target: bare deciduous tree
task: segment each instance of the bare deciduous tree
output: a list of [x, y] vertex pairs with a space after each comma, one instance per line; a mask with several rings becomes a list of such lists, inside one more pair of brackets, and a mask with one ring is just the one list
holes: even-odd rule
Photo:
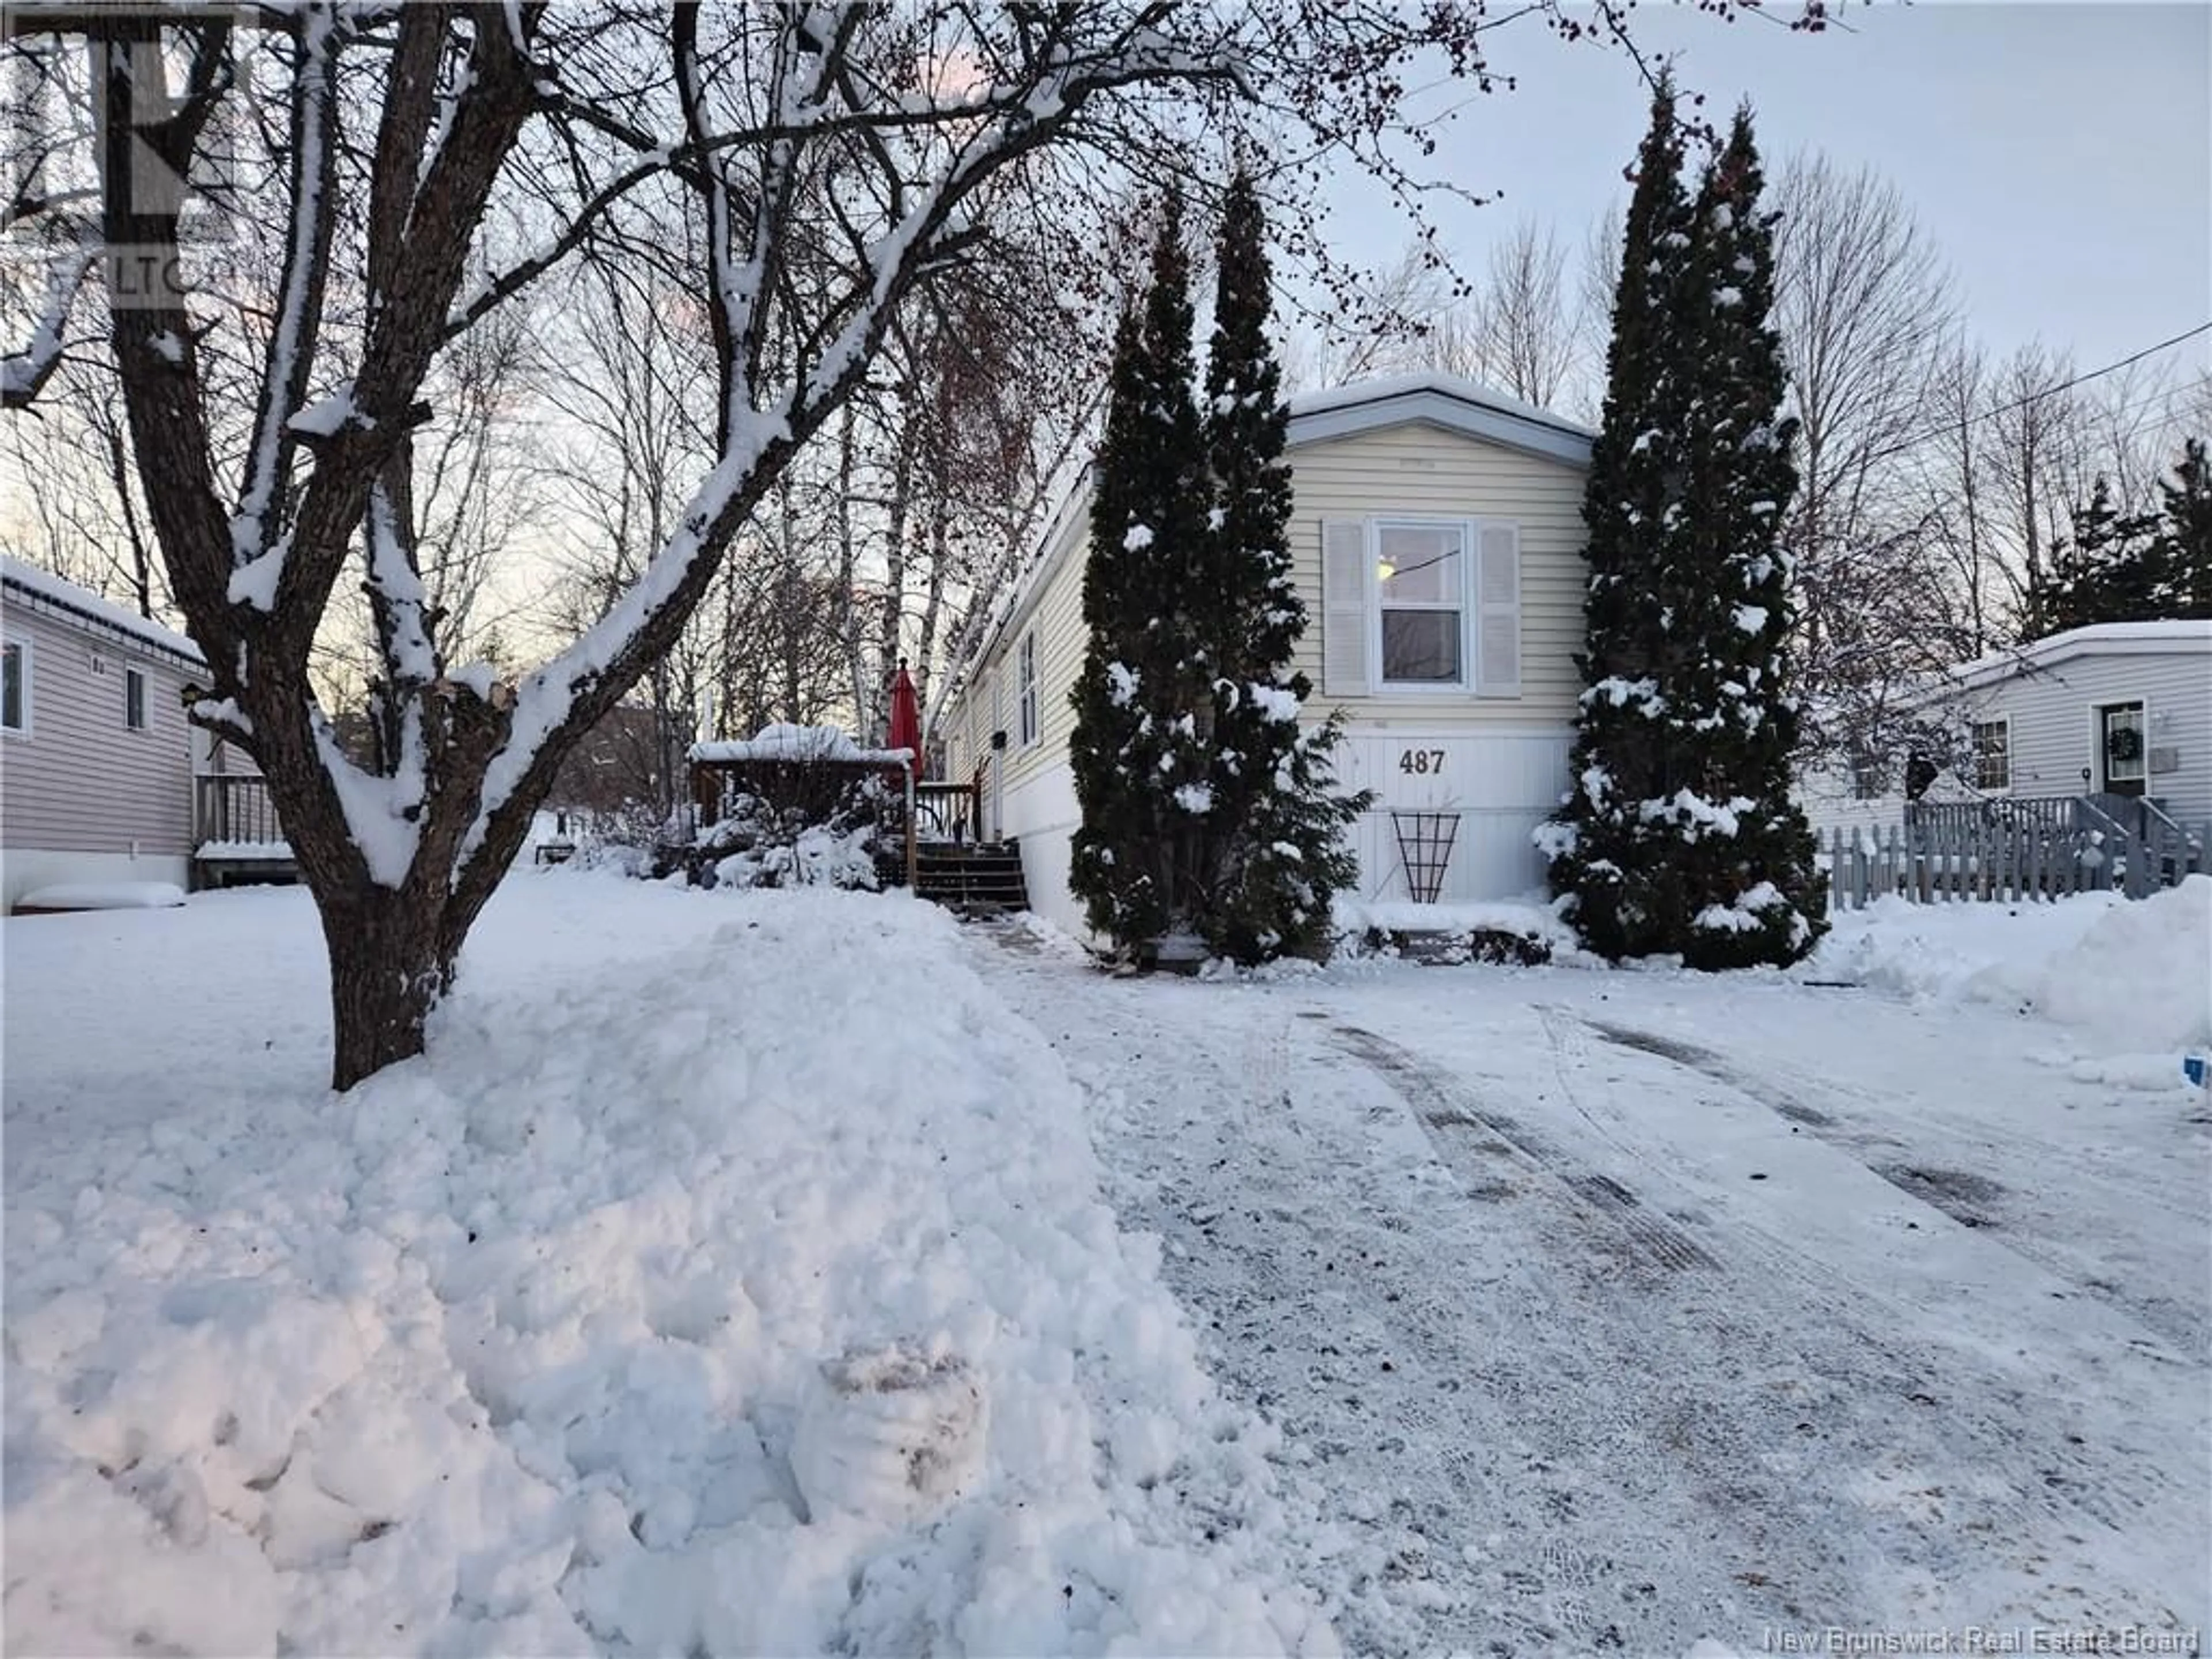
[[[330, 943], [338, 1087], [421, 1050], [426, 1016], [567, 754], [679, 641], [739, 532], [857, 388], [901, 307], [957, 275], [994, 224], [1031, 216], [1084, 235], [1102, 186], [1192, 164], [1196, 121], [1301, 134], [1310, 165], [1374, 164], [1411, 189], [1391, 137], [1409, 76], [1483, 73], [1480, 8], [1299, 0], [1260, 10], [1134, 1], [1067, 7], [570, 4], [272, 1], [246, 9], [111, 8], [27, 1], [13, 9], [8, 52], [19, 63], [59, 41], [87, 63], [98, 215], [76, 217], [33, 156], [12, 211], [53, 254], [0, 375], [0, 400], [27, 405], [56, 372], [83, 290], [97, 290], [146, 503], [176, 599], [210, 668], [192, 717], [253, 755], [265, 775]], [[700, 257], [684, 271], [714, 381], [711, 459], [631, 587], [571, 644], [514, 686], [448, 668], [423, 568], [423, 441], [441, 360], [520, 295], [588, 260], [627, 257], [647, 227], [683, 210], [697, 216]], [[383, 763], [365, 769], [343, 753], [312, 680], [313, 645], [348, 570], [367, 588], [377, 642]], [[212, 173], [241, 179], [243, 258], [210, 253], [184, 232]], [[241, 326], [223, 286], [235, 270], [269, 273], [259, 328]], [[210, 410], [216, 376], [234, 374], [246, 441], [231, 447]], [[267, 98], [268, 123], [222, 126], [246, 85]], [[1592, 26], [1547, 2], [1537, 15], [1565, 34]]]
[[1526, 403], [1543, 408], [1554, 407], [1578, 367], [1583, 331], [1579, 315], [1579, 293], [1570, 289], [1566, 250], [1554, 232], [1525, 218], [1490, 250], [1485, 278], [1473, 307], [1473, 359], [1478, 378]]

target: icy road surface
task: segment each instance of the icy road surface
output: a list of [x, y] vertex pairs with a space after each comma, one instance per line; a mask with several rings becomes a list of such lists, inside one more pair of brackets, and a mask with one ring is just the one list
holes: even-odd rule
[[2208, 1118], [2203, 1093], [2076, 1081], [2051, 1033], [1995, 1008], [1920, 1009], [1869, 993], [1743, 977], [1387, 965], [1243, 985], [1106, 978], [1056, 945], [1006, 926], [977, 939], [988, 979], [1044, 1032], [1092, 1097], [1094, 1133], [1123, 1223], [1164, 1237], [1166, 1278], [1207, 1336], [1201, 1352], [1222, 1384], [1279, 1421], [1318, 1512], [1304, 1564], [1352, 1651], [1682, 1652], [1701, 1639], [1753, 1653], [1810, 1631], [2194, 1632], [2208, 1629]]

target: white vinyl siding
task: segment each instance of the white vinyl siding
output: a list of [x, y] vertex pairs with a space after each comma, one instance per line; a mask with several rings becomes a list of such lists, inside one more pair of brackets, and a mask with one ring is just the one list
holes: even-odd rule
[[2002, 717], [1994, 720], [1975, 722], [1970, 730], [1973, 781], [1976, 788], [1985, 792], [2002, 793], [2010, 789], [2010, 721]]
[[4, 662], [0, 664], [0, 729], [17, 732], [27, 732], [31, 729], [32, 653], [28, 641], [10, 638], [4, 641]]
[[[2212, 823], [2212, 652], [2178, 650], [2075, 654], [2051, 668], [2035, 668], [1960, 694], [1954, 705], [1962, 733], [2001, 719], [2007, 726], [2008, 794], [2019, 798], [2070, 797], [2104, 788], [2110, 776], [2105, 767], [2103, 710], [2138, 702], [2143, 708], [2142, 775], [2147, 795], [2182, 823]], [[1975, 775], [1971, 752], [1957, 775], [1961, 784], [1972, 784]]]
[[[1582, 680], [1574, 659], [1583, 644], [1583, 469], [1430, 423], [1413, 422], [1293, 442], [1292, 578], [1310, 618], [1293, 662], [1317, 687], [1304, 714], [1310, 724], [1340, 707], [1351, 723], [1339, 777], [1346, 787], [1377, 787], [1378, 806], [1352, 828], [1363, 895], [1403, 892], [1389, 808], [1431, 806], [1462, 814], [1444, 895], [1450, 900], [1504, 896], [1540, 884], [1543, 872], [1528, 837], [1562, 792]], [[1019, 837], [1033, 904], [1066, 927], [1081, 925], [1066, 894], [1066, 837], [1078, 816], [1066, 754], [1074, 716], [1068, 697], [1087, 647], [1080, 605], [1087, 553], [1087, 503], [1079, 495], [1066, 509], [991, 645], [969, 674], [952, 719], [984, 735], [993, 729], [994, 673], [1015, 680], [1023, 641], [1036, 638], [1038, 741], [996, 757], [992, 775], [1004, 789], [1003, 832]], [[1455, 685], [1383, 686], [1370, 526], [1378, 520], [1462, 526], [1462, 681]], [[1446, 762], [1426, 775], [1400, 769], [1409, 744]]]

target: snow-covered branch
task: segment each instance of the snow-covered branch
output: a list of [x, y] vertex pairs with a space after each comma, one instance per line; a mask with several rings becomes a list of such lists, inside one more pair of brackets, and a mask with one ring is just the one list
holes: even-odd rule
[[[241, 568], [270, 555], [275, 538], [269, 515], [287, 486], [296, 437], [289, 424], [302, 408], [312, 374], [321, 316], [320, 300], [337, 206], [332, 188], [336, 167], [336, 76], [342, 40], [331, 6], [313, 3], [302, 8], [292, 125], [292, 197], [283, 270], [240, 504], [232, 524], [233, 562]], [[276, 582], [266, 586], [272, 605]]]
[[79, 249], [70, 258], [56, 264], [50, 270], [47, 293], [24, 348], [0, 361], [0, 408], [14, 410], [28, 407], [61, 362], [65, 351], [67, 319], [86, 276], [99, 256], [95, 249]]

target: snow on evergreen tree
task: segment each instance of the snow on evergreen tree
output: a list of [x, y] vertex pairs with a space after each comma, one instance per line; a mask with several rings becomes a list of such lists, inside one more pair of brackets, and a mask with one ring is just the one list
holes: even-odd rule
[[1554, 893], [1571, 898], [1570, 916], [1588, 948], [1613, 959], [1674, 948], [1667, 925], [1667, 842], [1679, 839], [1644, 816], [1644, 804], [1669, 796], [1668, 708], [1662, 684], [1669, 654], [1667, 612], [1654, 587], [1679, 513], [1684, 344], [1674, 325], [1687, 276], [1691, 210], [1681, 180], [1682, 152], [1671, 83], [1662, 80], [1656, 93], [1624, 229], [1603, 412], [1586, 483], [1583, 516], [1587, 534], [1584, 649], [1577, 659], [1585, 680], [1570, 768], [1571, 785], [1559, 812], [1536, 832]]
[[1117, 339], [1104, 434], [1094, 466], [1090, 554], [1082, 599], [1089, 645], [1070, 699], [1077, 714], [1070, 757], [1082, 820], [1073, 836], [1070, 883], [1091, 927], [1133, 958], [1170, 932], [1190, 925], [1198, 847], [1205, 834], [1212, 751], [1197, 715], [1211, 704], [1211, 671], [1188, 648], [1188, 609], [1211, 552], [1203, 428], [1194, 396], [1193, 320], [1179, 200], [1170, 196], [1153, 250], [1150, 287], [1141, 307], [1125, 315]]
[[1692, 204], [1683, 187], [1671, 87], [1660, 86], [1626, 224], [1605, 410], [1584, 498], [1589, 566], [1582, 700], [1568, 796], [1536, 838], [1551, 857], [1550, 878], [1587, 945], [1610, 958], [1674, 951], [1703, 969], [1796, 960], [1826, 928], [1812, 834], [1789, 793], [1798, 720], [1791, 688], [1790, 568], [1776, 538], [1795, 485], [1779, 340], [1768, 319], [1772, 296], [1772, 218], [1759, 210], [1763, 182], [1747, 114], [1742, 114]]
[[1238, 173], [1225, 198], [1206, 389], [1206, 447], [1214, 496], [1206, 579], [1189, 604], [1194, 653], [1213, 668], [1211, 734], [1213, 750], [1199, 930], [1213, 952], [1249, 963], [1285, 954], [1316, 955], [1327, 947], [1333, 896], [1357, 878], [1342, 833], [1367, 802], [1334, 790], [1332, 757], [1342, 737], [1337, 717], [1311, 732], [1302, 732], [1298, 714], [1313, 687], [1291, 664], [1309, 616], [1292, 578], [1288, 530], [1292, 504], [1291, 471], [1284, 458], [1289, 422], [1279, 365], [1267, 337], [1272, 281], [1261, 206], [1248, 174]]
[[1710, 969], [1797, 961], [1826, 930], [1826, 896], [1809, 824], [1790, 794], [1798, 721], [1791, 650], [1795, 618], [1789, 560], [1778, 545], [1779, 527], [1798, 482], [1790, 453], [1797, 423], [1781, 414], [1787, 383], [1779, 334], [1771, 323], [1774, 214], [1762, 210], [1763, 177], [1747, 108], [1741, 110], [1702, 185], [1692, 234], [1692, 284], [1680, 319], [1692, 333], [1686, 360], [1697, 374], [1686, 402], [1685, 498], [1678, 520], [1664, 601], [1675, 613], [1663, 690], [1674, 738], [1671, 783], [1679, 786], [1662, 817], [1681, 836], [1674, 867], [1684, 927], [1679, 946], [1688, 966]]

